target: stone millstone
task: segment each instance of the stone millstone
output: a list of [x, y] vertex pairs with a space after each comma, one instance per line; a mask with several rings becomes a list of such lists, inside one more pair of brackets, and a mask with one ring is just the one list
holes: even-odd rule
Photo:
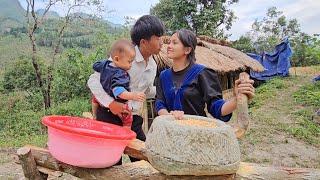
[[233, 129], [228, 125], [221, 121], [204, 117], [187, 115], [184, 116], [184, 120], [194, 120], [205, 121], [215, 123], [215, 127], [184, 125], [175, 120], [172, 115], [169, 115], [156, 117], [147, 135], [146, 143], [147, 155], [149, 161], [154, 168], [167, 175], [214, 175], [231, 174], [236, 172], [239, 166], [240, 160], [240, 148]]

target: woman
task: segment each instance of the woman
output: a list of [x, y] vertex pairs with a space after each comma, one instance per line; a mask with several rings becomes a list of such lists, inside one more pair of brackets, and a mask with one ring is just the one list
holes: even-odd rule
[[222, 93], [219, 80], [215, 71], [196, 63], [195, 50], [197, 44], [197, 40], [196, 36], [191, 30], [181, 29], [172, 35], [167, 49], [168, 57], [173, 60], [173, 64], [172, 68], [163, 71], [160, 76], [160, 82], [157, 86], [156, 103], [155, 102], [156, 109], [159, 115], [173, 114], [175, 118], [180, 119], [182, 118], [183, 114], [190, 114], [192, 115], [207, 116], [204, 109], [206, 104], [207, 106], [208, 112], [215, 118], [225, 121], [229, 121], [233, 112], [236, 108], [236, 97], [238, 93], [244, 93], [251, 99], [254, 95], [253, 80], [240, 82], [240, 80], [236, 80], [234, 93], [235, 97], [228, 101], [224, 101], [222, 98]]

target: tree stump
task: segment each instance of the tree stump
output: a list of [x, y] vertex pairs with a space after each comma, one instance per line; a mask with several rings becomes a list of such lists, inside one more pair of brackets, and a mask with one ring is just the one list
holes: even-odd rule
[[37, 168], [36, 162], [31, 153], [31, 149], [27, 147], [23, 147], [17, 150], [17, 154], [19, 158], [23, 171], [24, 175], [27, 179], [34, 180], [42, 180], [43, 178]]

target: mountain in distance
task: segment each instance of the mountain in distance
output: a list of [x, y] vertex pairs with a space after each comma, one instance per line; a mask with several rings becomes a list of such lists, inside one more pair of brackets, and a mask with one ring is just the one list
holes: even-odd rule
[[[46, 15], [47, 18], [59, 18], [60, 17], [58, 13], [54, 11], [48, 11]], [[42, 16], [44, 14], [45, 10], [46, 9], [39, 9], [35, 12], [39, 15]]]
[[19, 22], [23, 22], [25, 19], [26, 12], [18, 0], [0, 0], [0, 18], [5, 19], [11, 19], [15, 20]]

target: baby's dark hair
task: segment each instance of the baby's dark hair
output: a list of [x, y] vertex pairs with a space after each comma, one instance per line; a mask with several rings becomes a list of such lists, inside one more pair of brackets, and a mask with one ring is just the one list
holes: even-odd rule
[[111, 48], [110, 54], [112, 58], [116, 55], [122, 56], [120, 55], [122, 55], [128, 50], [132, 49], [133, 51], [135, 50], [133, 44], [129, 40], [125, 39], [120, 39], [113, 43], [112, 47]]

